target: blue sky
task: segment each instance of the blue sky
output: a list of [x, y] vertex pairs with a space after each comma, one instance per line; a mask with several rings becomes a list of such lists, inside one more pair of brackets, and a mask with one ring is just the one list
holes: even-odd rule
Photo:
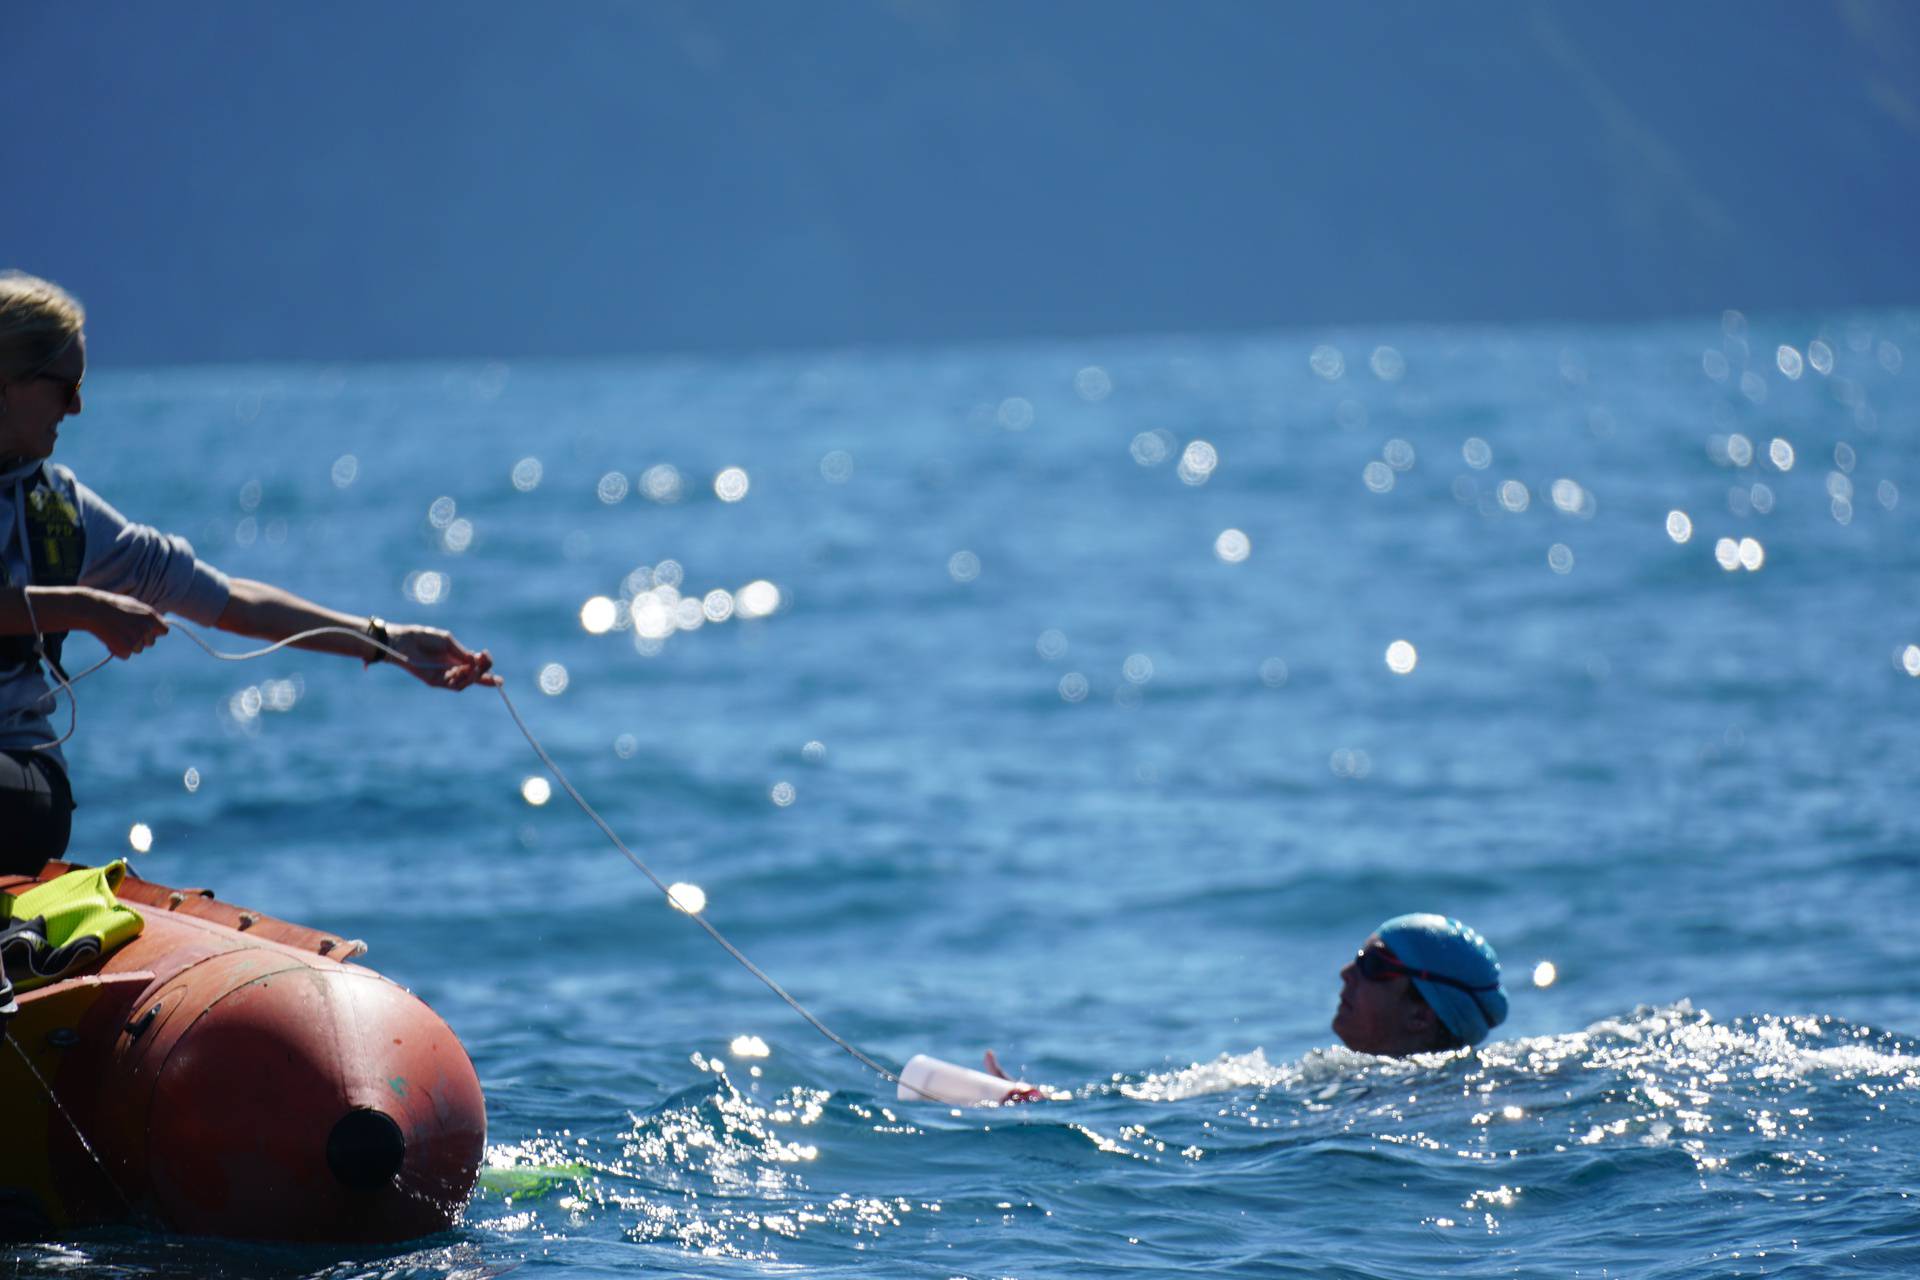
[[730, 350], [1432, 320], [1518, 322], [1912, 303], [1920, 298], [1913, 209], [1920, 168], [1920, 10], [1894, 2], [1518, 4], [913, 0], [697, 3], [251, 3], [33, 3], [11, 7], [9, 158], [16, 183], [0, 219], [6, 262], [61, 279], [89, 304], [96, 349], [121, 363]]

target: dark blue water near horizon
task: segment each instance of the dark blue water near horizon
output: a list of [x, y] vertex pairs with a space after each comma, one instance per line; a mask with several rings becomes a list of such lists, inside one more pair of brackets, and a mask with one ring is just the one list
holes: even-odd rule
[[[350, 610], [439, 624], [494, 652], [520, 710], [585, 794], [663, 878], [699, 888], [711, 919], [839, 1033], [893, 1063], [919, 1051], [971, 1063], [987, 1048], [1065, 1099], [1001, 1112], [910, 1104], [809, 1029], [669, 906], [555, 790], [492, 693], [435, 694], [388, 670], [303, 653], [217, 664], [179, 637], [79, 685], [75, 857], [116, 857], [145, 824], [141, 873], [369, 941], [367, 962], [432, 1003], [466, 1043], [489, 1095], [489, 1171], [457, 1231], [391, 1252], [264, 1249], [112, 1231], [6, 1253], [12, 1273], [258, 1276], [699, 1275], [1893, 1275], [1920, 1269], [1920, 933], [1915, 933], [1920, 682], [1914, 505], [1920, 498], [1920, 314], [1884, 312], [1517, 329], [1365, 329], [712, 359], [95, 370], [57, 454], [126, 514], [186, 534], [209, 561]], [[1395, 1063], [1328, 1048], [1339, 966], [1381, 918], [1412, 909], [1463, 916], [1500, 949], [1513, 1015], [1481, 1052]]]

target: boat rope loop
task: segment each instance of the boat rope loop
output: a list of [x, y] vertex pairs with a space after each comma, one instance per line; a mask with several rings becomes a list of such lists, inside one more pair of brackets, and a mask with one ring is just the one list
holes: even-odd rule
[[[899, 1084], [899, 1075], [831, 1029], [737, 947], [701, 912], [688, 910], [661, 878], [628, 846], [575, 787], [525, 722], [502, 683], [494, 686], [513, 721], [537, 756], [570, 798], [622, 855], [660, 891], [670, 905], [688, 915], [708, 936], [820, 1034], [890, 1084]], [[238, 662], [262, 658], [288, 646], [323, 635], [344, 635], [412, 669], [430, 665], [411, 662], [404, 654], [358, 630], [333, 625], [300, 632], [258, 649], [233, 654], [216, 650], [187, 625], [176, 620], [170, 625], [215, 659]], [[99, 669], [109, 659], [103, 659], [70, 680], [56, 672], [73, 708], [73, 722], [63, 743], [77, 725], [77, 706], [71, 685]]]

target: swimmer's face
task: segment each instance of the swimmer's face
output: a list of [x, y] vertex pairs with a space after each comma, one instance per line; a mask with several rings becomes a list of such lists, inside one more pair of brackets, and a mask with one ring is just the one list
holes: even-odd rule
[[[1341, 995], [1331, 1029], [1347, 1047], [1357, 1052], [1386, 1056], [1403, 1056], [1426, 1051], [1433, 1047], [1439, 1021], [1406, 976], [1392, 973], [1373, 980], [1362, 976], [1356, 961], [1351, 959], [1340, 971]], [[1382, 946], [1377, 934], [1368, 936], [1364, 947]]]

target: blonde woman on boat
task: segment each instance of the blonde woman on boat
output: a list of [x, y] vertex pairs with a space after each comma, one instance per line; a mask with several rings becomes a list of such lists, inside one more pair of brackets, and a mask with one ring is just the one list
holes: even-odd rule
[[0, 873], [31, 874], [66, 850], [74, 801], [51, 715], [57, 702], [50, 672], [63, 678], [62, 643], [71, 631], [90, 632], [118, 659], [135, 657], [168, 631], [167, 614], [249, 637], [276, 640], [324, 626], [348, 630], [299, 641], [299, 647], [375, 662], [395, 661], [373, 642], [404, 655], [403, 669], [426, 684], [451, 690], [498, 682], [487, 651], [470, 651], [444, 629], [382, 622], [381, 618], [329, 609], [269, 583], [228, 576], [197, 557], [187, 540], [128, 520], [52, 458], [63, 423], [83, 412], [82, 385], [87, 369], [84, 312], [79, 302], [56, 284], [23, 272], [0, 273], [0, 626]]

